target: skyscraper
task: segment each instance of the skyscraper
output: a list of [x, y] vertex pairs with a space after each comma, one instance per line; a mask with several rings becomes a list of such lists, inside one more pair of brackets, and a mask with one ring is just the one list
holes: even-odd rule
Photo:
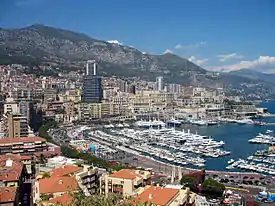
[[164, 87], [163, 77], [161, 76], [157, 77], [156, 78], [156, 87], [157, 91], [161, 91], [165, 88]]
[[99, 102], [101, 101], [103, 97], [102, 82], [101, 77], [97, 75], [96, 64], [95, 60], [88, 60], [86, 66], [86, 74], [84, 80], [83, 89], [82, 98], [84, 102]]

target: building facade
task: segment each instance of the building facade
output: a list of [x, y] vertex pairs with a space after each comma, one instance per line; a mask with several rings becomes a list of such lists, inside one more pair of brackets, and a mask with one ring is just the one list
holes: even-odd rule
[[30, 155], [32, 155], [37, 152], [42, 152], [47, 151], [48, 146], [45, 139], [38, 137], [25, 137], [23, 138], [4, 138], [0, 139], [0, 155], [11, 154]]
[[28, 137], [28, 122], [27, 117], [23, 116], [20, 114], [9, 114], [8, 117], [8, 137], [11, 138]]
[[[97, 75], [96, 68], [96, 62], [93, 60], [88, 60], [86, 67], [86, 74], [84, 78], [84, 82], [83, 87], [82, 100], [85, 102], [101, 102], [102, 98], [103, 98], [102, 81], [101, 77]], [[93, 73], [92, 70], [92, 64], [93, 66]]]

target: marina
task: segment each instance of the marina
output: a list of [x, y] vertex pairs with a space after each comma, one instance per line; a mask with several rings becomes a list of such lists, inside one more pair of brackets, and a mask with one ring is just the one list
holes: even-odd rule
[[270, 134], [274, 132], [270, 130], [269, 130], [264, 134], [260, 133], [254, 138], [247, 140], [251, 143], [264, 144], [275, 145], [275, 137], [271, 135], [273, 134]]
[[[140, 157], [145, 157], [162, 164], [173, 165], [179, 167], [199, 169], [204, 167], [208, 170], [238, 172], [242, 172], [246, 171], [262, 173], [270, 175], [274, 175], [274, 155], [262, 157], [256, 155], [268, 149], [268, 143], [263, 143], [261, 138], [261, 144], [252, 144], [250, 139], [260, 133], [264, 136], [273, 136], [275, 118], [271, 116], [259, 120], [259, 122], [266, 122], [261, 126], [256, 126], [250, 121], [243, 121], [239, 124], [236, 120], [230, 119], [221, 119], [213, 121], [212, 125], [207, 125], [188, 123], [173, 118], [165, 122], [158, 120], [140, 120], [133, 123], [112, 123], [105, 125], [100, 128], [92, 129], [88, 126], [84, 126], [74, 131], [67, 131], [72, 141], [81, 140], [77, 144], [73, 142], [70, 143], [80, 150], [93, 152], [97, 156], [107, 158], [110, 160], [120, 151]], [[203, 120], [209, 123], [211, 120]]]

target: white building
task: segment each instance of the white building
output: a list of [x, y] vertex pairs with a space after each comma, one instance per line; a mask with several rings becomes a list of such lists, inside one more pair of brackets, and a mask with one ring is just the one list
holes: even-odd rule
[[164, 88], [164, 81], [162, 76], [158, 76], [160, 77], [156, 77], [156, 87], [157, 91], [162, 91]]

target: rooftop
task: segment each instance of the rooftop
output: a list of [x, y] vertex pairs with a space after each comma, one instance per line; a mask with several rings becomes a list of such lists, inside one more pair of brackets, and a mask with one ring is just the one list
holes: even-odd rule
[[0, 204], [6, 202], [13, 202], [15, 201], [16, 193], [16, 189], [18, 188], [14, 187], [0, 187]]
[[1, 155], [0, 157], [0, 161], [5, 161], [9, 159], [11, 159], [15, 161], [18, 161], [31, 160], [31, 158], [32, 157], [23, 155], [11, 154], [7, 154], [5, 155]]
[[56, 204], [64, 206], [68, 206], [72, 204], [74, 199], [72, 196], [67, 193], [66, 192], [65, 194], [58, 196], [49, 200], [49, 203], [54, 204]]
[[65, 192], [78, 190], [79, 189], [78, 184], [75, 178], [76, 177], [49, 177], [51, 178], [40, 179], [39, 182], [39, 186], [40, 192], [41, 194], [52, 193]]
[[58, 168], [54, 169], [48, 172], [50, 173], [52, 177], [59, 177], [68, 175], [82, 170], [82, 167], [80, 167], [72, 165], [65, 165], [65, 166]]
[[144, 204], [145, 203], [151, 203], [155, 205], [166, 206], [172, 199], [176, 197], [176, 196], [179, 192], [179, 189], [168, 188], [164, 188], [157, 186], [150, 186], [144, 191], [140, 194], [133, 200], [136, 204], [140, 203]]
[[114, 178], [129, 179], [134, 179], [138, 177], [141, 177], [141, 175], [139, 175], [138, 170], [125, 169], [121, 169], [123, 170], [120, 170], [110, 175], [110, 177]]
[[25, 143], [39, 141], [47, 141], [43, 138], [39, 137], [22, 137], [20, 138], [1, 138], [0, 141], [0, 145], [4, 144], [19, 143]]
[[1, 159], [0, 162], [0, 181], [18, 181], [20, 178], [22, 171], [23, 167], [23, 163], [10, 159]]

